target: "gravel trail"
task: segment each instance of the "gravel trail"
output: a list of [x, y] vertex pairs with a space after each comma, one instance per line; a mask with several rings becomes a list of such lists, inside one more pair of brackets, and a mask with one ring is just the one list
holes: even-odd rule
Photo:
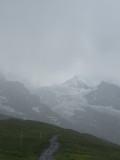
[[58, 136], [61, 136], [59, 135], [55, 135], [48, 141], [50, 141], [50, 145], [49, 148], [45, 149], [45, 150], [40, 157], [39, 160], [56, 160], [55, 156], [54, 155], [58, 150], [60, 146], [60, 143], [58, 142], [57, 141]]

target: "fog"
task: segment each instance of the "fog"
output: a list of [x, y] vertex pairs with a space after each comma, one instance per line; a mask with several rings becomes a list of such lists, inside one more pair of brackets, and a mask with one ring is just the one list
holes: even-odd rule
[[119, 69], [120, 67], [120, 44], [120, 1], [118, 0], [69, 0], [31, 0], [7, 0], [3, 1], [1, 0], [0, 3], [0, 69], [8, 78], [22, 81], [31, 84], [35, 86], [50, 85], [54, 83], [60, 83], [70, 78], [74, 75], [85, 75], [93, 79], [101, 80], [103, 79], [113, 81], [120, 79]]

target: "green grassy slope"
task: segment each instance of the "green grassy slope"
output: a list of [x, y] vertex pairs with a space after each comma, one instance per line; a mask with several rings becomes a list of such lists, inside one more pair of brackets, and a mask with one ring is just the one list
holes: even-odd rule
[[64, 136], [59, 137], [59, 140], [61, 144], [61, 148], [60, 148], [58, 153], [56, 154], [57, 160], [120, 160], [120, 146], [116, 145], [106, 141], [100, 139], [95, 137], [88, 134], [81, 134], [73, 132], [69, 132], [69, 133], [62, 135]]
[[60, 128], [50, 125], [43, 123], [32, 121], [13, 120], [0, 120], [0, 160], [37, 160], [39, 156], [41, 151], [46, 147], [47, 147], [49, 143], [48, 141], [52, 136], [53, 135], [60, 132], [61, 130]]
[[120, 160], [120, 147], [107, 142], [101, 140], [92, 136], [85, 134], [80, 134], [76, 132], [69, 130], [65, 130], [58, 127], [43, 123], [32, 121], [27, 121], [11, 119], [12, 120], [0, 120], [0, 160], [38, 160], [41, 151], [49, 145], [49, 144], [48, 140], [54, 135], [58, 133], [62, 133], [63, 135], [59, 137], [59, 141], [61, 142], [61, 147], [59, 151], [56, 155], [57, 159], [60, 160], [102, 160]]

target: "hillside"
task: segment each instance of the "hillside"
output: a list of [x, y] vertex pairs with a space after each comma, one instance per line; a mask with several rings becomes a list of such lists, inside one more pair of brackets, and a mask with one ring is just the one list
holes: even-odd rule
[[67, 130], [54, 126], [44, 123], [33, 121], [23, 120], [11, 119], [9, 120], [0, 120], [0, 159], [3, 160], [38, 160], [40, 153], [41, 152], [49, 145], [49, 141], [48, 140], [54, 135], [58, 133], [59, 133], [63, 134], [59, 138], [61, 145], [59, 152], [56, 154], [57, 160], [79, 160], [102, 160], [109, 160], [119, 160], [120, 158], [120, 147], [111, 143], [101, 140], [93, 136], [86, 134], [81, 134], [77, 132], [71, 130]]

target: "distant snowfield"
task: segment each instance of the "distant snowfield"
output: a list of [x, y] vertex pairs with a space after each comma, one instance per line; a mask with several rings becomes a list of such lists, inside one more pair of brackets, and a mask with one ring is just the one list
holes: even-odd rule
[[0, 110], [4, 112], [8, 113], [12, 115], [12, 113], [15, 115], [20, 115], [20, 116], [24, 115], [24, 113], [15, 111], [15, 109], [9, 106], [4, 104], [5, 103], [9, 102], [8, 101], [8, 99], [6, 97], [0, 96]]
[[102, 112], [115, 116], [113, 115], [117, 116], [120, 116], [120, 110], [116, 109], [115, 109], [111, 106], [98, 106], [94, 105], [90, 105], [88, 106], [95, 110], [101, 113], [104, 113]]
[[38, 106], [34, 107], [31, 109], [38, 113], [41, 112], [43, 112], [42, 107]]

